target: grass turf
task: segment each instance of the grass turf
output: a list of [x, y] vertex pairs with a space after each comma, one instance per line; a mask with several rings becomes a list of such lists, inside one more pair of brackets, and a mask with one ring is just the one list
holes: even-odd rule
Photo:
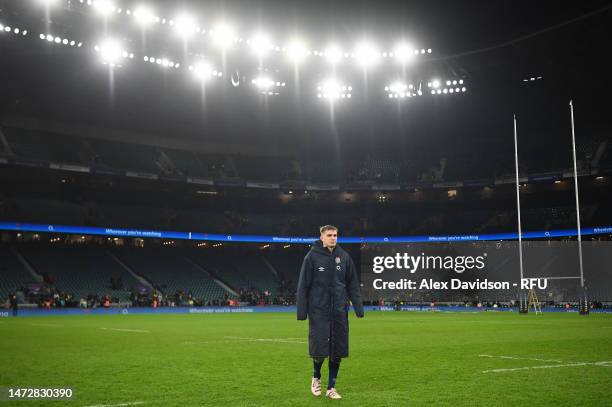
[[[336, 401], [313, 397], [309, 390], [312, 365], [307, 353], [307, 321], [296, 321], [293, 313], [254, 314], [61, 316], [5, 318], [0, 320], [0, 386], [34, 387], [39, 386], [73, 387], [76, 397], [73, 401], [0, 402], [1, 405], [65, 405], [70, 406], [111, 405], [137, 402], [153, 406], [319, 406], [339, 403], [346, 406], [511, 406], [520, 405], [541, 406], [612, 405], [612, 365], [588, 365], [492, 372], [486, 370], [560, 365], [582, 362], [612, 361], [612, 316], [553, 313], [542, 315], [507, 313], [463, 313], [369, 312], [364, 319], [351, 318], [350, 357], [342, 361], [337, 387], [344, 400]], [[327, 378], [326, 363], [323, 370], [323, 383]], [[509, 356], [520, 359], [478, 356]]]

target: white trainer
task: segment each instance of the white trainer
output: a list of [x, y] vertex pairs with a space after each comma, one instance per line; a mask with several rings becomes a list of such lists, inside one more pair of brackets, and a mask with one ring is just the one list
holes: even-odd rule
[[321, 394], [321, 380], [317, 378], [312, 378], [311, 387], [311, 391], [314, 396], [320, 396]]
[[331, 398], [329, 399], [334, 399], [338, 400], [342, 398], [335, 388], [332, 388], [326, 391], [326, 397]]

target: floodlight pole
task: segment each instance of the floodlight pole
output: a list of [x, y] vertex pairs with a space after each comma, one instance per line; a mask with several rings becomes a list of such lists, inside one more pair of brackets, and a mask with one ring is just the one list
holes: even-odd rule
[[580, 210], [579, 201], [578, 182], [577, 165], [576, 156], [575, 135], [573, 102], [571, 99], [569, 103], [570, 108], [571, 122], [572, 143], [573, 161], [574, 177], [575, 193], [576, 213], [577, 229], [578, 245], [579, 259], [580, 275], [581, 287], [584, 288], [583, 258], [582, 253], [581, 223], [580, 222]]

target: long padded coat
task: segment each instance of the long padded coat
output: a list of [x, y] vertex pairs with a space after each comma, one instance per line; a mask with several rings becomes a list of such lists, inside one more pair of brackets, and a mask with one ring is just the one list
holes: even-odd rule
[[358, 317], [363, 317], [364, 312], [357, 272], [353, 262], [348, 253], [337, 245], [332, 252], [322, 245], [322, 241], [317, 241], [305, 257], [302, 265], [298, 284], [297, 297], [297, 320], [309, 319], [309, 355], [314, 358], [329, 357], [336, 359], [348, 356], [349, 352], [348, 300], [350, 300]]

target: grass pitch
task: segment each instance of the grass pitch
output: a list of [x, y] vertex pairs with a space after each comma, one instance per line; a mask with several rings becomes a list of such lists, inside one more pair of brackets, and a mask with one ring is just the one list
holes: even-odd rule
[[[350, 318], [350, 357], [342, 361], [337, 387], [344, 400], [336, 401], [311, 396], [309, 389], [312, 365], [307, 352], [307, 321], [296, 321], [294, 313], [186, 315], [137, 315], [30, 317], [0, 319], [0, 387], [72, 387], [76, 393], [73, 401], [34, 401], [0, 402], [0, 406], [17, 405], [87, 406], [100, 405], [187, 406], [317, 406], [335, 404], [347, 406], [517, 406], [612, 406], [612, 315], [582, 315], [561, 313], [519, 315], [515, 313], [457, 313], [369, 312], [364, 319]], [[326, 363], [323, 369], [323, 382], [328, 381]]]

